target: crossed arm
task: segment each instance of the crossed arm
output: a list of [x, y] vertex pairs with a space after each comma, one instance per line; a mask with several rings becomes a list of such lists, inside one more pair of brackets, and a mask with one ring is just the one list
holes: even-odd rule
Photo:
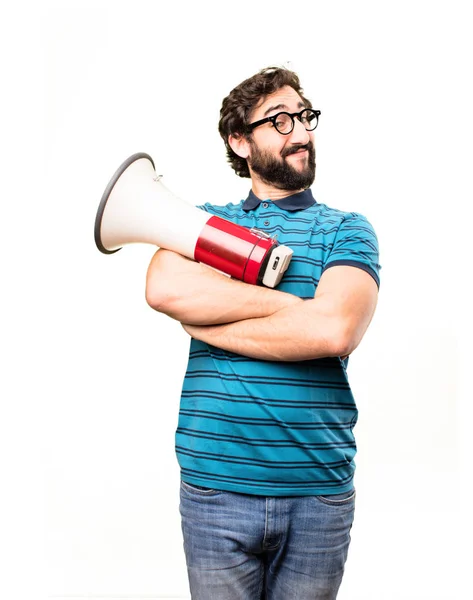
[[377, 285], [371, 276], [363, 270], [349, 266], [335, 266], [326, 270], [320, 279], [314, 299], [305, 300], [281, 291], [247, 284], [227, 277], [209, 268], [170, 251], [160, 249], [154, 256], [148, 269], [146, 287], [146, 300], [151, 307], [181, 322], [184, 328], [192, 337], [228, 351], [263, 360], [284, 361], [296, 361], [335, 356], [347, 356], [358, 346], [373, 316], [377, 300]]

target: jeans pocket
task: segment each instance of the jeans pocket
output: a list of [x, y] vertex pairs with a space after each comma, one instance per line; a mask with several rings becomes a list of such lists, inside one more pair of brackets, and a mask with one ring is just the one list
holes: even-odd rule
[[316, 499], [325, 504], [331, 506], [345, 506], [349, 504], [354, 503], [356, 495], [356, 491], [353, 487], [352, 489], [346, 492], [340, 494], [326, 495], [319, 495], [315, 496]]
[[181, 489], [187, 492], [192, 494], [196, 494], [202, 496], [207, 496], [219, 494], [221, 491], [193, 484], [190, 484], [181, 480]]

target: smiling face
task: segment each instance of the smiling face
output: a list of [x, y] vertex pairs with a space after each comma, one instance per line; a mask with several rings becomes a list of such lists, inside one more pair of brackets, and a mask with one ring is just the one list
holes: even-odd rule
[[[293, 131], [287, 135], [283, 135], [278, 132], [271, 122], [265, 123], [255, 128], [248, 139], [241, 137], [230, 141], [234, 151], [247, 160], [253, 184], [253, 190], [259, 197], [275, 195], [281, 197], [308, 188], [313, 183], [315, 176], [315, 162], [314, 131], [307, 131], [299, 119], [295, 118]], [[291, 86], [286, 86], [266, 97], [253, 111], [249, 120], [250, 124], [283, 111], [290, 113], [297, 113], [307, 106], [296, 91]]]

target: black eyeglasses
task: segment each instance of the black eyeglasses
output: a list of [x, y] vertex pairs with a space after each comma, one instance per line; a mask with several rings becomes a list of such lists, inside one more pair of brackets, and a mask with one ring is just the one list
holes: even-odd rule
[[257, 127], [268, 122], [271, 122], [278, 132], [283, 135], [288, 135], [293, 131], [294, 125], [294, 119], [296, 116], [304, 126], [307, 131], [312, 131], [317, 127], [319, 118], [321, 111], [306, 108], [297, 113], [293, 113], [281, 112], [250, 124], [246, 128], [246, 133], [250, 133]]

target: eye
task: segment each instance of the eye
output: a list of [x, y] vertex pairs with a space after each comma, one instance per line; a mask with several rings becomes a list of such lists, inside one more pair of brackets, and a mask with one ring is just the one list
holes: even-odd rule
[[281, 133], [285, 133], [292, 128], [292, 121], [290, 116], [286, 113], [280, 113], [275, 115], [273, 119], [273, 123], [276, 129]]
[[301, 116], [301, 120], [303, 124], [310, 124], [313, 119], [315, 118], [315, 113], [312, 111], [304, 111]]

